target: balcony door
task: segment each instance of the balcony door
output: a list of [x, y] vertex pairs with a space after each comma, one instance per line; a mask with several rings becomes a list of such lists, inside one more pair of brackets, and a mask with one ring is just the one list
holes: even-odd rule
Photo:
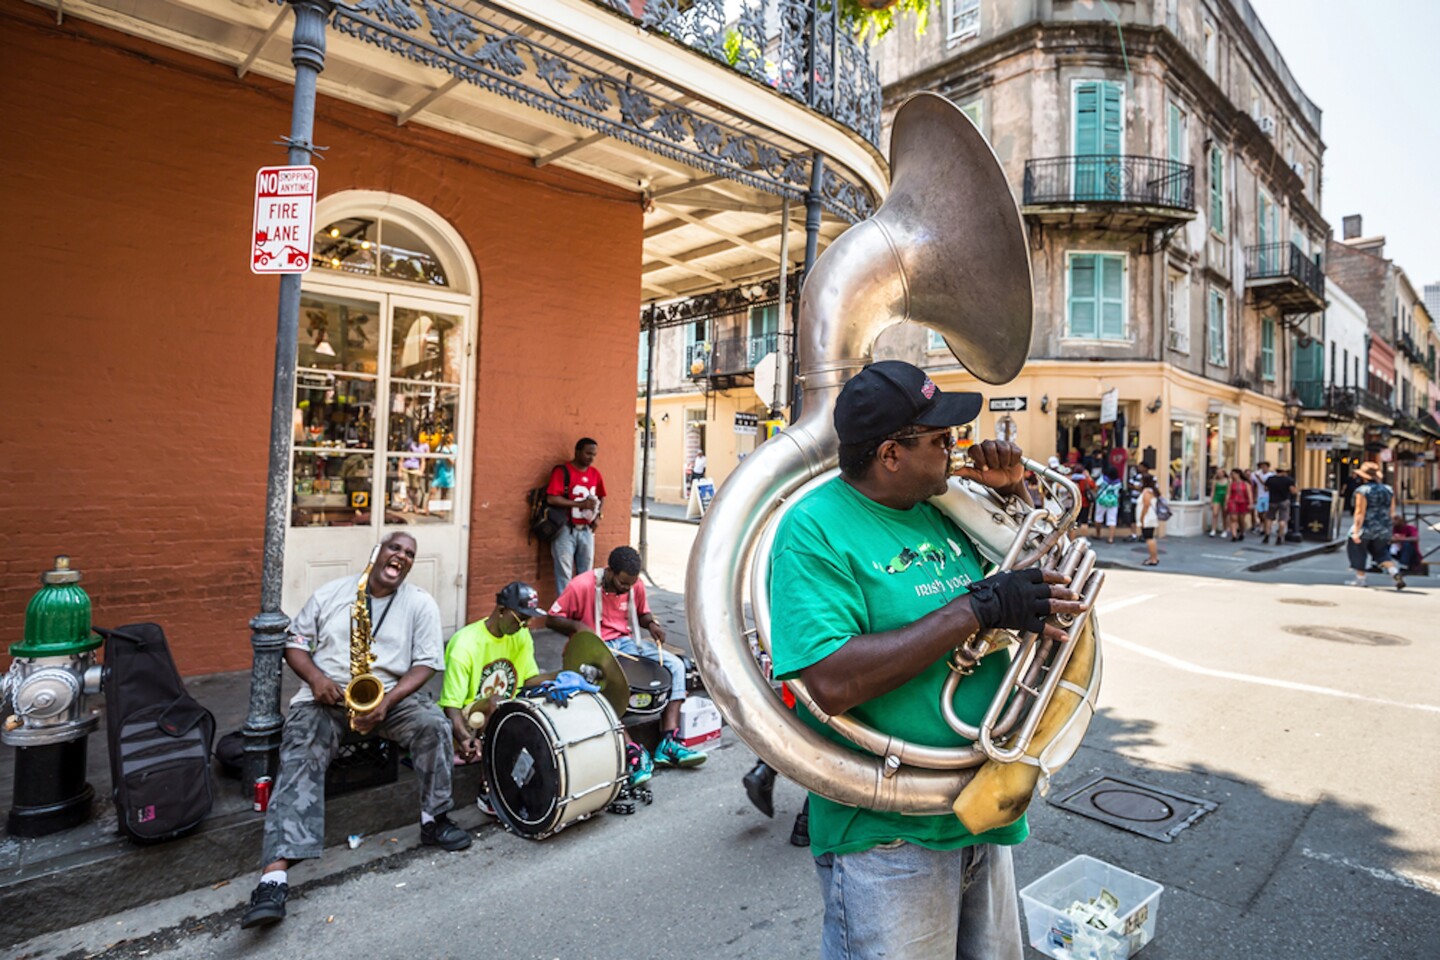
[[1259, 250], [1258, 260], [1261, 277], [1273, 276], [1281, 271], [1282, 264], [1278, 236], [1278, 216], [1275, 204], [1271, 197], [1263, 189], [1258, 191], [1257, 212], [1257, 238]]
[[283, 606], [292, 617], [316, 588], [337, 577], [359, 574], [374, 545], [396, 530], [412, 534], [419, 550], [408, 579], [436, 598], [446, 635], [464, 623], [467, 509], [470, 477], [473, 394], [474, 282], [457, 238], [447, 246], [444, 235], [427, 229], [420, 217], [404, 217], [403, 198], [390, 198], [384, 217], [360, 215], [329, 218], [316, 236], [315, 267], [303, 282], [296, 375], [289, 528], [286, 545]]
[[1123, 90], [1120, 83], [1100, 80], [1076, 81], [1073, 87], [1073, 110], [1072, 152], [1075, 156], [1072, 190], [1076, 202], [1120, 201], [1126, 195], [1121, 158], [1123, 147]]

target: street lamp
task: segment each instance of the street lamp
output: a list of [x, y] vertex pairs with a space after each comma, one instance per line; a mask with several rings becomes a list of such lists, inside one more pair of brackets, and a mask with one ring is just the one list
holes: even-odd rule
[[1298, 422], [1301, 413], [1303, 409], [1303, 405], [1297, 394], [1292, 392], [1286, 400], [1284, 406], [1284, 415], [1286, 424], [1293, 426]]

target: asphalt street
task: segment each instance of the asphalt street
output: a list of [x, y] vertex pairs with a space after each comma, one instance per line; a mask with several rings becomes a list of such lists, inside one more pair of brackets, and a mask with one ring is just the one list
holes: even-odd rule
[[[1440, 939], [1440, 697], [1434, 680], [1440, 601], [1436, 577], [1419, 580], [1408, 590], [1344, 587], [1343, 559], [1331, 553], [1263, 573], [1241, 573], [1217, 544], [1215, 568], [1206, 574], [1110, 569], [1098, 609], [1106, 642], [1100, 711], [1078, 756], [1056, 776], [1052, 798], [1095, 775], [1121, 776], [1211, 802], [1217, 806], [1165, 844], [1065, 811], [1037, 798], [1031, 809], [1032, 838], [1015, 851], [1022, 887], [1078, 854], [1087, 854], [1162, 883], [1156, 938], [1139, 956], [1155, 960], [1243, 957], [1433, 958]], [[269, 932], [241, 932], [236, 922], [254, 876], [46, 936], [16, 948], [24, 958], [305, 956], [585, 958], [796, 958], [817, 956], [820, 908], [810, 857], [786, 842], [802, 791], [787, 782], [777, 785], [774, 821], [750, 807], [738, 782], [754, 758], [728, 729], [723, 743], [698, 770], [657, 773], [654, 804], [630, 816], [602, 815], [538, 844], [508, 835], [470, 808], [461, 817], [478, 838], [471, 850], [450, 855], [415, 846], [417, 828], [326, 854], [327, 876], [308, 864], [294, 870], [289, 920]], [[660, 590], [679, 592], [693, 525], [653, 521], [649, 526], [650, 572]]]

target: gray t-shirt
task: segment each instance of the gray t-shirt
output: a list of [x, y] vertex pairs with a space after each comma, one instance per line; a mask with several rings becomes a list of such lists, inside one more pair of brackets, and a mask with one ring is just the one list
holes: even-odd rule
[[[425, 665], [438, 672], [443, 670], [443, 643], [438, 606], [432, 597], [419, 587], [404, 582], [391, 597], [371, 598], [373, 671], [388, 692], [413, 665]], [[351, 575], [326, 583], [313, 594], [291, 624], [288, 646], [308, 651], [321, 671], [343, 688], [351, 679], [350, 662], [351, 609], [356, 598], [358, 575]], [[291, 701], [291, 705], [314, 700], [310, 686], [302, 685]]]

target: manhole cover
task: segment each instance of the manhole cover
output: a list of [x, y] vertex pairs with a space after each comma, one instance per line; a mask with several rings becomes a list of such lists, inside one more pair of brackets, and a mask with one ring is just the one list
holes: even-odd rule
[[1410, 641], [1397, 635], [1359, 629], [1318, 625], [1288, 625], [1282, 627], [1284, 632], [1298, 636], [1354, 645], [1375, 646], [1400, 646], [1409, 645]]
[[1292, 597], [1280, 598], [1279, 602], [1286, 604], [1303, 606], [1318, 607], [1334, 607], [1338, 605], [1335, 602], [1316, 599]]
[[1171, 842], [1177, 834], [1217, 806], [1214, 802], [1147, 785], [1121, 777], [1100, 775], [1092, 778], [1047, 802], [1066, 810], [1162, 842]]

